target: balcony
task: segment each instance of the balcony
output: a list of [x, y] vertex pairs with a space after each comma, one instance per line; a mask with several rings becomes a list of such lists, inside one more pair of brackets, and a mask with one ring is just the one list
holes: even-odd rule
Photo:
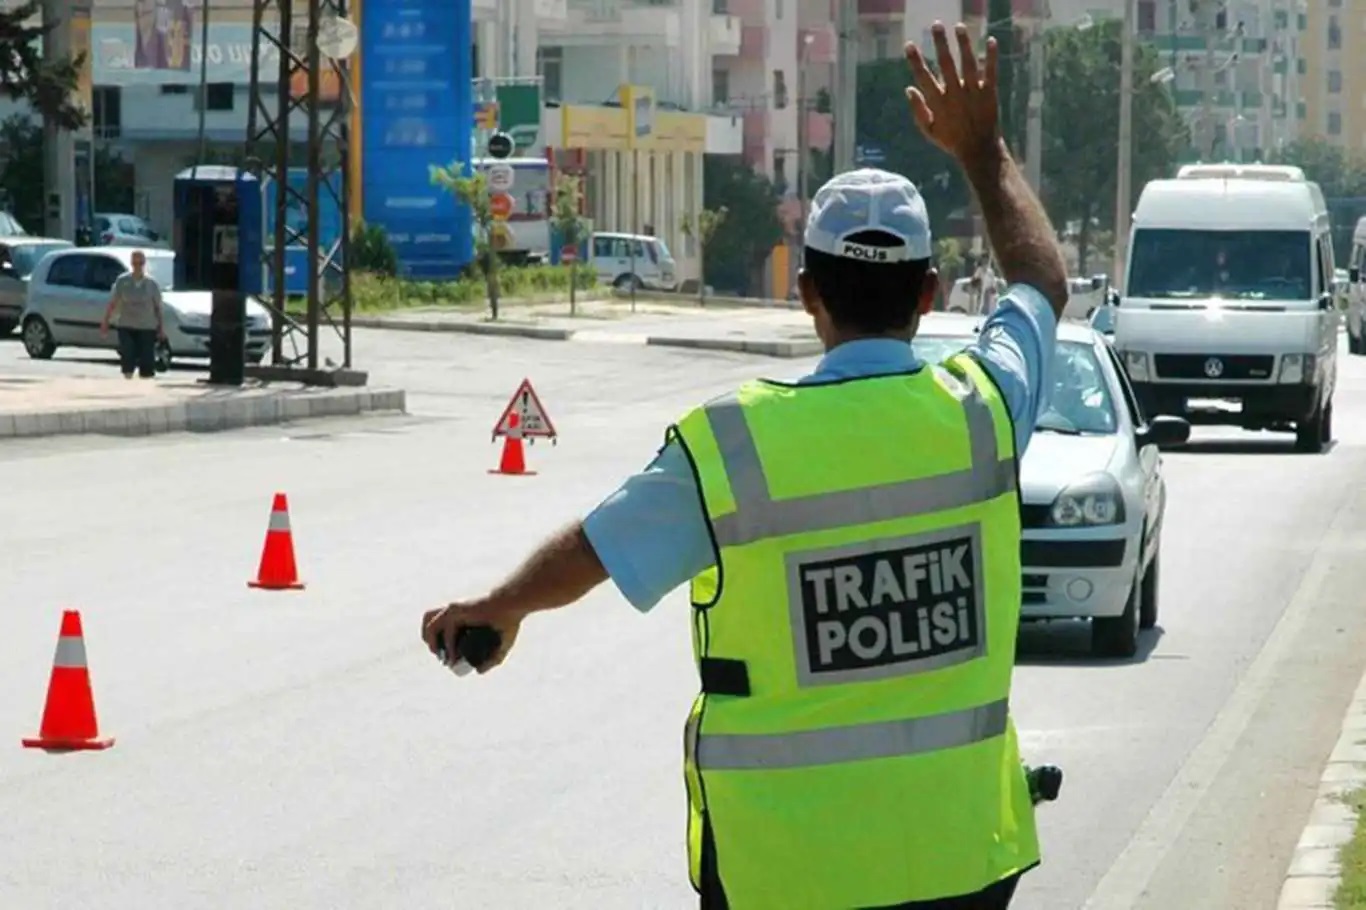
[[[828, 65], [835, 63], [837, 41], [832, 23], [800, 30], [798, 36], [798, 51], [807, 64]], [[808, 36], [811, 40], [810, 45], [806, 43]]]
[[814, 111], [807, 111], [805, 125], [805, 139], [807, 147], [824, 151], [831, 149], [833, 142], [833, 114]]
[[742, 37], [742, 28], [740, 20], [737, 16], [724, 14], [712, 14], [710, 18], [709, 28], [711, 53], [715, 55], [733, 56], [741, 53]]
[[564, 28], [562, 44], [589, 45], [605, 41], [615, 44], [650, 46], [660, 45], [673, 46], [677, 44], [681, 25], [678, 2], [648, 2], [644, 0], [566, 0], [566, 17], [562, 26], [557, 24], [557, 29]]
[[741, 155], [744, 151], [744, 135], [743, 118], [738, 115], [713, 115], [707, 115], [707, 129], [705, 150], [706, 154], [725, 155]]
[[908, 0], [858, 0], [858, 14], [860, 18], [878, 21], [898, 19], [903, 18]]
[[741, 30], [741, 39], [739, 51], [740, 57], [745, 60], [763, 62], [768, 58], [769, 30], [766, 25], [753, 25], [745, 24]]

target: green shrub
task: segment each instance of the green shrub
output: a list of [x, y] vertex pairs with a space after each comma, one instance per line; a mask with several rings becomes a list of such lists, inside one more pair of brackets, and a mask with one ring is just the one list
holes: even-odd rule
[[383, 226], [361, 223], [353, 231], [349, 247], [350, 261], [355, 269], [391, 277], [396, 275], [398, 270], [398, 260]]
[[[417, 307], [451, 307], [482, 308], [487, 304], [485, 283], [482, 277], [470, 274], [453, 281], [415, 281], [396, 278], [374, 272], [359, 271], [351, 273], [351, 281], [354, 309], [359, 312], [372, 312]], [[570, 273], [569, 267], [531, 266], [522, 268], [503, 268], [499, 274], [502, 295], [508, 303], [524, 299], [568, 297]], [[578, 265], [572, 270], [576, 288], [580, 290], [591, 289], [597, 285], [596, 271], [590, 266]]]

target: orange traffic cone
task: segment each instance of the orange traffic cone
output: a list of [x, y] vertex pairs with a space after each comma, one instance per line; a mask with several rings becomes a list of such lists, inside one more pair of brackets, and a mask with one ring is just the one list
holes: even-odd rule
[[522, 475], [534, 475], [536, 472], [526, 470], [523, 437], [519, 416], [515, 411], [508, 415], [508, 431], [506, 435], [498, 469], [490, 469], [488, 473], [495, 474]]
[[22, 746], [54, 751], [101, 750], [113, 746], [114, 738], [100, 738], [87, 662], [79, 611], [67, 610], [63, 614], [45, 706], [38, 737], [22, 739]]
[[297, 590], [305, 588], [298, 576], [289, 518], [287, 499], [285, 493], [277, 493], [274, 498], [257, 579], [248, 583], [249, 587], [270, 590]]

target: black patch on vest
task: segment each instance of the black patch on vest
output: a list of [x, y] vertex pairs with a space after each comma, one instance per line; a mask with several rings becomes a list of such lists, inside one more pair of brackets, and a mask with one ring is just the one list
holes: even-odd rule
[[936, 534], [924, 542], [879, 542], [863, 550], [828, 558], [819, 553], [800, 554], [792, 565], [793, 621], [801, 626], [796, 639], [803, 653], [798, 655], [808, 682], [836, 681], [830, 677], [881, 677], [936, 668], [968, 659], [984, 651], [984, 622], [979, 537], [974, 529], [959, 529], [951, 535]]

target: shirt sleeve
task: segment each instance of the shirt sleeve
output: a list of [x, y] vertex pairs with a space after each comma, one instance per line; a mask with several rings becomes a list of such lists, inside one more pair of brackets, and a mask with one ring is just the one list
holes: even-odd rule
[[606, 571], [623, 596], [640, 611], [648, 612], [668, 593], [715, 564], [715, 551], [694, 475], [686, 454], [676, 442], [669, 442], [643, 471], [629, 478], [583, 520], [584, 531]]
[[1015, 427], [1017, 457], [1024, 454], [1041, 413], [1047, 407], [1058, 324], [1054, 310], [1042, 293], [1028, 285], [1016, 284], [1009, 287], [980, 331], [978, 339], [970, 350], [998, 385], [1004, 397]]

